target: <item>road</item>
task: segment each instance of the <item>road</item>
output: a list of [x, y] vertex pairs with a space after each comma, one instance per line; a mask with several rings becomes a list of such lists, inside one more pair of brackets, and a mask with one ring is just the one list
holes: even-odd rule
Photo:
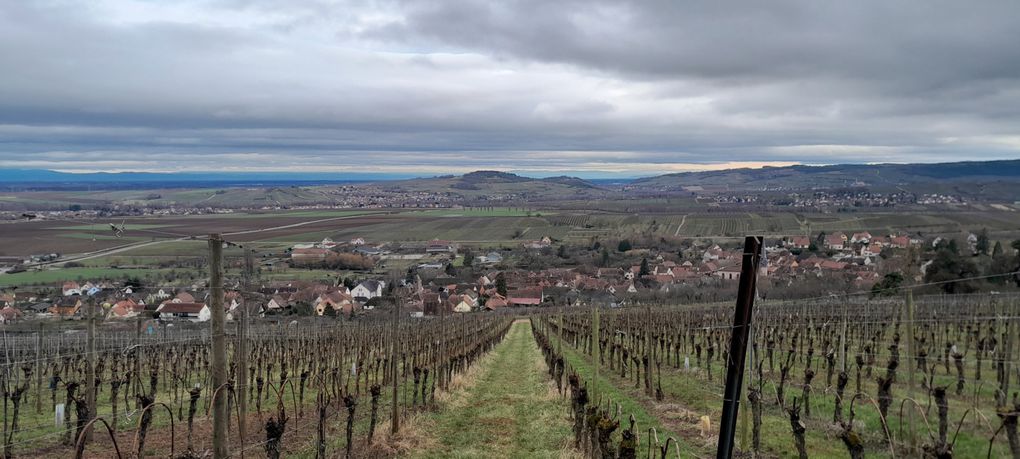
[[687, 215], [683, 215], [682, 219], [675, 232], [674, 236], [678, 236], [681, 229], [684, 225], [686, 221]]

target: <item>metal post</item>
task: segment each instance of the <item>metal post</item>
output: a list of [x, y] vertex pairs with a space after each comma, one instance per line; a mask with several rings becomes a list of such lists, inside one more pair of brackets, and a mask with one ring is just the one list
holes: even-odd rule
[[728, 459], [732, 457], [734, 440], [746, 355], [753, 305], [758, 264], [762, 248], [762, 237], [748, 235], [745, 239], [737, 301], [728, 355], [726, 384], [724, 395], [724, 403], [720, 425], [720, 433], [717, 452], [717, 459]]
[[223, 240], [219, 234], [211, 234], [209, 238], [210, 258], [210, 296], [212, 352], [211, 373], [211, 389], [216, 395], [213, 405], [213, 458], [222, 459], [228, 457], [227, 404], [227, 392], [215, 393], [227, 383], [227, 362], [225, 340], [225, 324], [222, 259]]

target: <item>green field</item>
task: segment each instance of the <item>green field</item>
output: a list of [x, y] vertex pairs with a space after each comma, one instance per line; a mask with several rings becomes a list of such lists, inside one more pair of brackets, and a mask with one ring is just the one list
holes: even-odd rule
[[378, 242], [425, 241], [435, 239], [480, 243], [491, 242], [515, 242], [514, 235], [520, 231], [519, 240], [539, 239], [544, 236], [560, 239], [565, 237], [570, 228], [561, 226], [554, 226], [544, 217], [450, 217], [411, 219], [396, 217], [389, 221], [333, 231], [325, 230], [276, 237], [268, 240], [274, 242], [306, 242], [317, 241], [327, 237], [337, 241], [347, 240], [357, 237], [363, 237], [370, 242]]
[[[99, 222], [92, 224], [78, 225], [49, 228], [56, 230], [89, 231], [108, 232], [112, 232], [111, 223], [120, 227], [119, 223], [115, 221], [110, 222]], [[124, 229], [128, 231], [133, 230], [145, 230], [159, 228], [164, 228], [172, 225], [156, 224], [133, 224], [125, 224]]]
[[[0, 287], [40, 284], [53, 284], [65, 281], [82, 280], [121, 279], [131, 277], [145, 278], [167, 273], [174, 270], [158, 269], [124, 269], [93, 267], [55, 269], [39, 271], [31, 271], [0, 275]], [[177, 270], [183, 272], [185, 270]]]
[[129, 236], [119, 237], [108, 234], [101, 234], [78, 232], [71, 233], [62, 233], [58, 234], [59, 237], [79, 239], [100, 240], [117, 240], [124, 241], [125, 243], [133, 241], [139, 241], [144, 240], [147, 238]]
[[420, 211], [413, 211], [408, 213], [414, 215], [444, 217], [525, 217], [539, 214], [544, 215], [552, 215], [555, 213], [543, 211], [530, 211], [521, 209], [507, 208], [497, 208], [492, 209], [476, 208], [454, 209], [440, 209]]
[[201, 219], [205, 218], [228, 219], [258, 219], [288, 217], [301, 218], [299, 217], [316, 218], [326, 218], [378, 214], [384, 211], [341, 210], [332, 210], [325, 209], [321, 210], [287, 211], [280, 212], [254, 213], [241, 212], [221, 214], [209, 214], [188, 216], [188, 218]]

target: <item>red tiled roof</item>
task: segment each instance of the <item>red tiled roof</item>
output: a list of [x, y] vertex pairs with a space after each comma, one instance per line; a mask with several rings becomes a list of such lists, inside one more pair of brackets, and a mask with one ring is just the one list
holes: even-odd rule
[[203, 303], [175, 303], [169, 302], [163, 304], [159, 311], [160, 313], [175, 314], [198, 314], [206, 305]]

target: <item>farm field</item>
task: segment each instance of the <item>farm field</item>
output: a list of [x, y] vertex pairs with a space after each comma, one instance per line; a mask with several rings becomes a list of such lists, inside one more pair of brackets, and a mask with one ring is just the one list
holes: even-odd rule
[[80, 268], [69, 268], [35, 271], [29, 271], [18, 273], [0, 275], [0, 287], [21, 286], [44, 284], [51, 285], [70, 280], [85, 281], [105, 279], [110, 280], [122, 280], [130, 278], [137, 278], [142, 279], [176, 273], [197, 275], [201, 274], [181, 269], [175, 270], [151, 268], [137, 268], [123, 269], [104, 267], [84, 267]]
[[[936, 215], [877, 213], [832, 214], [754, 213], [694, 213], [679, 215], [646, 215], [545, 213], [509, 208], [470, 208], [462, 209], [410, 210], [289, 211], [268, 213], [173, 216], [123, 219], [126, 232], [118, 238], [105, 222], [49, 220], [0, 224], [0, 256], [25, 256], [57, 252], [87, 267], [127, 266], [138, 269], [168, 261], [205, 256], [207, 247], [202, 238], [215, 231], [225, 235], [229, 240], [254, 247], [262, 254], [279, 256], [296, 243], [314, 243], [329, 238], [340, 242], [361, 236], [371, 243], [421, 243], [433, 239], [448, 240], [486, 250], [490, 248], [510, 247], [545, 237], [572, 244], [589, 244], [593, 238], [609, 239], [647, 236], [693, 238], [730, 238], [750, 234], [763, 234], [775, 237], [837, 231], [849, 232], [867, 230], [877, 234], [903, 232], [961, 237], [985, 227], [994, 240], [1008, 241], [1020, 237], [1020, 213], [1001, 211], [944, 213]], [[0, 274], [0, 283], [8, 284], [35, 279], [58, 281], [79, 279], [81, 272], [49, 270], [40, 274], [24, 273], [10, 281]], [[294, 270], [272, 274], [275, 279], [310, 278]], [[240, 249], [227, 249], [227, 257], [240, 257]], [[393, 262], [389, 267], [406, 267], [409, 263]], [[120, 277], [124, 270], [102, 273]]]

